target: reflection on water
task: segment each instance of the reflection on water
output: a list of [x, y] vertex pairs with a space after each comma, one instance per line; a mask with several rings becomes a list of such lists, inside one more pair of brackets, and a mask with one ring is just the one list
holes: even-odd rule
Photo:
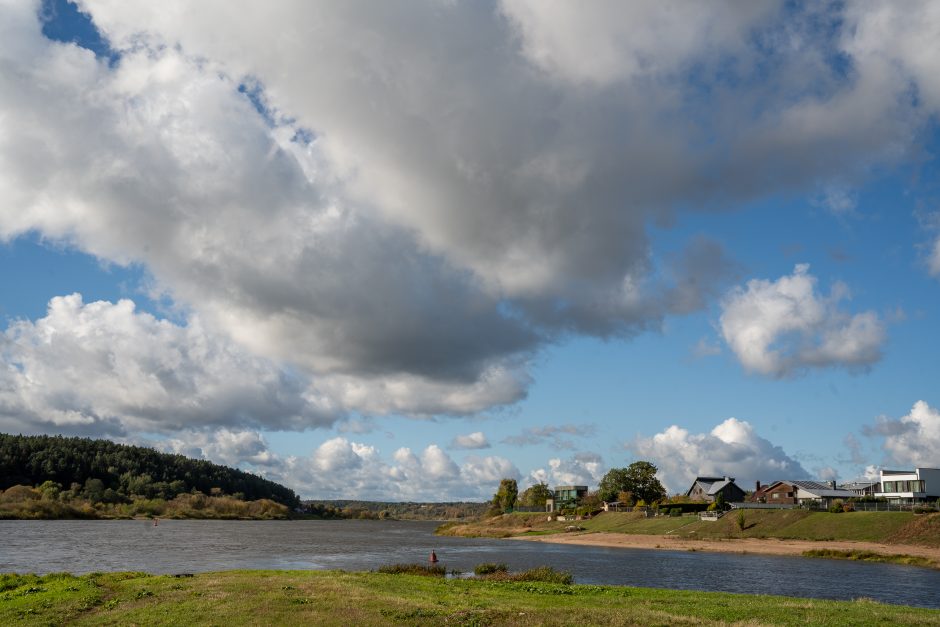
[[434, 537], [435, 522], [362, 521], [165, 521], [156, 527], [145, 521], [0, 521], [0, 572], [86, 572], [138, 570], [157, 574], [240, 569], [324, 569], [369, 570], [392, 562], [425, 562], [433, 549], [448, 570], [470, 571], [479, 562], [506, 562], [513, 571], [544, 564], [572, 572], [577, 583], [630, 585], [665, 588], [775, 594], [834, 599], [873, 598], [884, 602], [940, 608], [940, 571], [906, 566], [789, 557], [602, 548], [500, 540]]

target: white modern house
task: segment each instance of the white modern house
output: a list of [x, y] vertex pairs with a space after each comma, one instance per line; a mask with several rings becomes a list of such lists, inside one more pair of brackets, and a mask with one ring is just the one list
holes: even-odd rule
[[940, 469], [932, 468], [916, 468], [912, 470], [881, 470], [880, 485], [880, 491], [875, 493], [875, 497], [882, 497], [892, 501], [908, 503], [923, 501], [932, 501], [940, 499]]

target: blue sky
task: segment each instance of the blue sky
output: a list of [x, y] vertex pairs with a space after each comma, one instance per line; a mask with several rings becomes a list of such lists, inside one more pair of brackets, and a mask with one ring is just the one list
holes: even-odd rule
[[0, 380], [0, 429], [7, 432], [79, 434], [145, 444], [247, 468], [285, 482], [307, 497], [435, 500], [488, 498], [501, 477], [594, 485], [607, 469], [649, 458], [671, 491], [681, 491], [695, 474], [730, 474], [745, 482], [795, 478], [852, 479], [886, 466], [940, 466], [940, 366], [935, 356], [940, 324], [939, 66], [938, 9], [930, 4], [764, 3], [745, 12], [723, 2], [668, 11], [658, 4], [589, 3], [582, 10], [518, 0], [374, 10], [357, 2], [315, 10], [301, 2], [233, 13], [221, 2], [163, 11], [144, 3], [58, 2], [3, 6], [0, 168], [0, 295], [5, 373]]

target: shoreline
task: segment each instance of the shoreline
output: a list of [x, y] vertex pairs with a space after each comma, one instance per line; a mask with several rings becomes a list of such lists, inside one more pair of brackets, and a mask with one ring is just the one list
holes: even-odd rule
[[859, 541], [823, 541], [770, 538], [729, 538], [698, 540], [666, 535], [628, 534], [605, 532], [571, 533], [532, 536], [512, 536], [506, 539], [524, 541], [574, 545], [652, 550], [692, 551], [776, 555], [802, 556], [807, 550], [830, 549], [840, 551], [868, 551], [887, 556], [911, 555], [932, 560], [935, 568], [940, 568], [940, 548]]

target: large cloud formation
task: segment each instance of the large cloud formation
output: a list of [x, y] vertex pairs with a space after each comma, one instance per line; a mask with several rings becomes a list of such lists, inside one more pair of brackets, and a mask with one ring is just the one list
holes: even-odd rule
[[[809, 5], [721, 2], [675, 9], [658, 2], [533, 3], [529, 1], [376, 3], [367, 1], [246, 3], [233, 10], [229, 2], [79, 0], [116, 54], [113, 63], [77, 46], [43, 38], [35, 1], [0, 0], [0, 237], [8, 240], [33, 231], [114, 263], [140, 263], [152, 274], [155, 288], [237, 349], [310, 377], [329, 405], [370, 413], [469, 413], [522, 399], [529, 381], [527, 364], [534, 351], [563, 332], [624, 337], [659, 325], [664, 316], [700, 309], [714, 294], [729, 265], [716, 243], [697, 239], [670, 263], [650, 251], [648, 224], [672, 224], [681, 208], [714, 209], [783, 190], [858, 179], [871, 166], [903, 159], [923, 125], [940, 109], [938, 7], [930, 2]], [[870, 363], [871, 349], [844, 358], [825, 349], [815, 360]]]
[[385, 501], [429, 501], [486, 500], [491, 497], [503, 478], [520, 479], [520, 472], [511, 461], [499, 456], [468, 456], [460, 466], [438, 445], [432, 443], [417, 453], [405, 447], [395, 450], [389, 460], [376, 447], [337, 437], [324, 441], [308, 455], [283, 457], [271, 451], [263, 436], [258, 431], [221, 429], [212, 433], [186, 431], [179, 437], [155, 443], [162, 450], [233, 465], [242, 464], [292, 488], [305, 498], [354, 498]]
[[809, 474], [800, 463], [785, 453], [783, 449], [758, 435], [750, 423], [730, 417], [707, 433], [694, 434], [685, 429], [675, 425], [648, 438], [639, 438], [631, 443], [630, 447], [638, 458], [651, 460], [659, 469], [659, 477], [670, 492], [683, 492], [689, 487], [696, 476], [733, 476], [744, 490], [756, 480], [767, 482], [782, 479], [809, 479]]
[[930, 406], [926, 401], [918, 400], [908, 414], [898, 419], [883, 417], [877, 420], [874, 426], [866, 429], [867, 435], [883, 437], [883, 448], [888, 458], [889, 463], [905, 467], [937, 467], [940, 459], [940, 410]]
[[848, 288], [837, 283], [828, 297], [817, 294], [815, 277], [811, 275], [807, 263], [796, 266], [793, 274], [771, 281], [754, 279], [748, 282], [745, 287], [732, 290], [723, 300], [720, 324], [723, 337], [745, 368], [761, 374], [782, 377], [809, 367], [841, 366], [851, 369], [863, 369], [880, 360], [885, 336], [884, 326], [878, 315], [871, 311], [850, 315], [838, 309], [838, 302], [848, 296]]
[[5, 366], [0, 372], [0, 432], [36, 431], [119, 436], [134, 432], [169, 433], [182, 429], [250, 426], [289, 429], [329, 425], [341, 417], [341, 411], [302, 379], [208, 332], [196, 317], [183, 326], [136, 311], [132, 301], [84, 303], [78, 294], [52, 299], [46, 316], [34, 322], [16, 321], [0, 338], [0, 352]]

